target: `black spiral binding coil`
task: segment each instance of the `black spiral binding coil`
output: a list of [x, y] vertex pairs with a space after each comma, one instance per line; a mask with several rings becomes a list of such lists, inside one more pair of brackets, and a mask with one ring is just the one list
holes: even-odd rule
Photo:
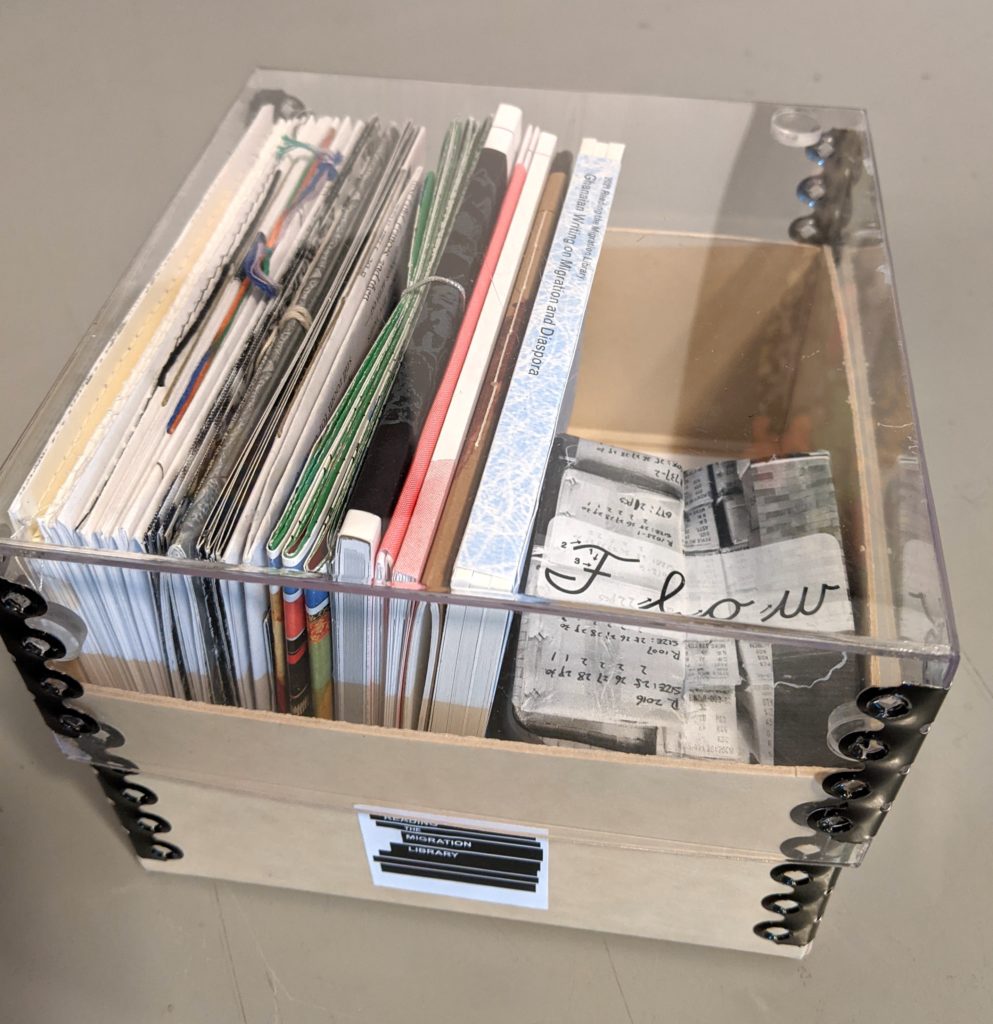
[[161, 837], [172, 830], [166, 819], [148, 810], [158, 799], [153, 791], [129, 778], [139, 770], [132, 761], [110, 752], [123, 744], [124, 739], [118, 731], [100, 722], [70, 702], [83, 697], [83, 685], [70, 675], [49, 667], [46, 662], [66, 657], [66, 648], [56, 636], [28, 625], [28, 620], [45, 615], [49, 608], [42, 596], [31, 588], [0, 577], [0, 634], [43, 719], [53, 732], [74, 741], [89, 758], [103, 790], [139, 857], [162, 861], [179, 859], [184, 855], [178, 846]]
[[789, 228], [789, 235], [794, 241], [815, 245], [835, 245], [841, 241], [843, 231], [851, 219], [852, 207], [852, 188], [863, 172], [863, 151], [858, 132], [842, 129], [831, 129], [822, 133], [818, 141], [806, 149], [807, 157], [818, 165], [820, 171], [802, 180], [797, 188], [797, 198], [809, 207], [809, 213], [793, 221]]
[[[926, 736], [945, 695], [945, 690], [907, 683], [894, 687], [867, 688], [858, 694], [854, 709], [864, 722], [861, 728], [850, 728], [835, 740], [839, 753], [853, 762], [852, 767], [833, 772], [821, 784], [830, 801], [801, 804], [793, 810], [793, 820], [814, 830], [814, 840], [824, 847], [833, 843], [860, 844], [872, 838], [879, 829]], [[822, 893], [803, 902], [803, 915], [796, 906], [779, 922], [763, 922], [755, 926], [755, 933], [777, 943], [803, 945], [810, 941], [819, 916], [814, 904], [822, 908], [839, 869], [793, 863], [774, 868], [773, 879], [787, 882], [786, 873], [826, 879]], [[791, 897], [776, 893], [762, 901], [765, 909], [785, 909], [799, 900], [795, 892]], [[790, 858], [811, 842], [810, 836], [788, 840], [781, 849]], [[815, 889], [803, 889], [809, 896]]]
[[857, 712], [864, 718], [864, 726], [844, 733], [835, 741], [839, 752], [854, 763], [852, 768], [833, 772], [824, 779], [823, 788], [832, 801], [800, 805], [794, 812], [794, 820], [842, 843], [864, 843], [876, 834], [911, 766], [945, 696], [945, 690], [905, 683], [895, 687], [864, 689], [856, 699]]
[[772, 868], [771, 879], [787, 890], [775, 892], [763, 898], [761, 907], [778, 915], [778, 919], [760, 922], [753, 929], [758, 936], [779, 945], [805, 946], [812, 942], [840, 869], [828, 867], [791, 863], [786, 863]]
[[277, 117], [287, 119], [303, 116], [307, 111], [306, 105], [298, 98], [281, 89], [263, 89], [258, 91], [252, 96], [245, 114], [245, 126], [250, 125], [260, 110], [266, 106], [272, 106]]

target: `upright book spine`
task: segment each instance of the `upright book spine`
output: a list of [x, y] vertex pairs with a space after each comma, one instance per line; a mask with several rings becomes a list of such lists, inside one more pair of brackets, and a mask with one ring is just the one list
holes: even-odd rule
[[466, 297], [473, 290], [507, 187], [519, 137], [521, 112], [508, 106], [505, 111], [517, 129], [503, 128], [500, 110], [476, 163], [434, 274], [422, 282], [411, 282], [414, 287], [426, 287], [425, 301], [413, 326], [392, 385], [353, 484], [348, 508], [377, 514], [384, 522], [392, 515], [433, 399], [441, 382], [463, 318]]
[[421, 582], [426, 589], [435, 590], [448, 585], [456, 557], [493, 437], [540, 282], [569, 180], [573, 154], [562, 151], [553, 161], [523, 258], [499, 332], [497, 342], [490, 358], [445, 499], [444, 509], [436, 530], [427, 561], [421, 574]]
[[452, 581], [453, 588], [513, 591], [519, 581], [543, 474], [569, 384], [586, 309], [615, 190], [624, 146], [585, 140], [580, 151], [554, 239], [470, 518], [463, 538]]
[[[545, 469], [569, 388], [581, 330], [615, 190], [624, 146], [587, 139], [582, 144], [492, 445], [457, 558], [451, 582], [452, 590], [513, 592], [520, 582]], [[493, 699], [511, 617], [509, 611], [453, 608], [447, 610], [433, 689], [429, 728], [433, 731], [482, 735]]]
[[448, 361], [423, 424], [419, 440], [381, 545], [378, 558], [383, 566], [376, 577], [389, 578], [405, 538], [461, 373], [475, 335], [475, 331], [498, 264], [527, 175], [527, 169], [523, 162], [518, 162], [513, 169], [483, 260]]

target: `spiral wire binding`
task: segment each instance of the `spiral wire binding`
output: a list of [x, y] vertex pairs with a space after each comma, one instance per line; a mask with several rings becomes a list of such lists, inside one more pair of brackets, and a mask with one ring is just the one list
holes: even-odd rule
[[826, 794], [833, 798], [830, 802], [800, 805], [794, 812], [794, 819], [839, 842], [853, 844], [866, 842], [876, 834], [911, 766], [945, 696], [945, 690], [907, 683], [894, 687], [871, 687], [860, 692], [855, 702], [865, 726], [845, 733], [836, 741], [839, 752], [854, 763], [852, 768], [833, 772], [825, 778], [822, 785]]
[[[893, 687], [870, 687], [860, 692], [854, 704], [864, 720], [863, 727], [846, 732], [837, 741], [838, 752], [852, 760], [854, 766], [827, 774], [821, 785], [831, 801], [800, 804], [791, 815], [795, 823], [812, 828], [823, 846], [834, 843], [861, 844], [871, 839], [878, 831], [923, 742], [945, 695], [944, 690], [908, 683]], [[789, 875], [823, 881], [821, 888], [806, 889], [807, 881], [793, 885], [792, 894], [776, 893], [766, 897], [761, 905], [782, 915], [782, 922], [762, 922], [754, 927], [757, 935], [779, 944], [805, 945], [811, 941], [839, 868], [788, 862], [773, 869], [772, 879], [790, 884]], [[811, 836], [787, 840], [781, 848], [786, 857], [796, 857], [811, 841]]]
[[814, 245], [835, 245], [841, 241], [843, 232], [852, 216], [852, 188], [863, 172], [863, 152], [858, 133], [843, 129], [831, 129], [823, 132], [818, 141], [806, 149], [806, 156], [819, 167], [819, 172], [802, 180], [797, 188], [797, 198], [809, 207], [810, 212], [794, 220], [789, 226], [789, 235], [794, 241]]
[[280, 89], [261, 89], [254, 94], [249, 102], [245, 113], [244, 122], [246, 126], [251, 124], [258, 112], [264, 107], [270, 105], [274, 108], [275, 115], [280, 118], [287, 119], [302, 117], [308, 113], [306, 106], [300, 99]]
[[786, 863], [773, 868], [770, 873], [772, 880], [788, 890], [775, 892], [763, 898], [761, 904], [763, 908], [779, 916], [778, 920], [766, 920], [755, 925], [753, 931], [760, 937], [779, 945], [805, 946], [812, 942], [840, 869], [802, 864]]
[[[864, 727], [846, 732], [837, 739], [838, 754], [853, 761], [852, 767], [830, 773], [821, 784], [830, 801], [800, 804], [792, 813], [792, 820], [815, 833], [787, 840], [780, 849], [791, 860], [808, 854], [811, 847], [821, 853], [838, 852], [837, 844], [863, 844], [876, 834], [915, 758], [944, 697], [944, 690], [906, 683], [896, 687], [869, 688], [859, 692], [854, 705]], [[852, 189], [863, 173], [864, 151], [857, 132], [829, 128], [805, 153], [820, 170], [798, 183], [797, 196], [811, 211], [789, 224], [789, 235], [794, 241], [814, 245], [837, 245], [852, 215]], [[810, 942], [840, 868], [789, 862], [772, 869], [772, 880], [791, 886], [790, 893], [774, 893], [762, 899], [762, 906], [780, 915], [780, 921], [762, 921], [753, 928], [756, 934], [772, 942], [801, 946]]]
[[164, 818], [146, 809], [159, 799], [153, 791], [128, 777], [139, 770], [133, 762], [110, 751], [124, 744], [124, 738], [118, 731], [100, 722], [70, 702], [83, 697], [83, 685], [69, 674], [50, 668], [45, 662], [64, 658], [67, 652], [63, 642], [53, 635], [29, 625], [28, 620], [45, 614], [49, 607], [40, 594], [28, 587], [0, 576], [0, 634], [45, 723], [58, 735], [73, 740], [90, 761], [102, 788], [139, 857], [163, 861], [179, 859], [184, 855], [179, 847], [160, 836], [171, 831], [171, 824]]

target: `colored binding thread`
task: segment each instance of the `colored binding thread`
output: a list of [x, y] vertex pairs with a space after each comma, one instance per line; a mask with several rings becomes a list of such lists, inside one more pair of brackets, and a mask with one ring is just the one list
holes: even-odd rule
[[241, 268], [241, 274], [263, 297], [269, 300], [274, 299], [278, 293], [278, 287], [268, 275], [269, 261], [274, 250], [267, 243], [265, 233], [260, 231], [246, 255]]
[[201, 358], [180, 398], [176, 408], [172, 414], [167, 425], [167, 434], [172, 434], [178, 426], [197, 391], [211, 363], [216, 352], [216, 342]]
[[301, 149], [315, 156], [315, 161], [308, 172], [307, 178], [285, 211], [284, 218], [289, 217], [313, 195], [323, 183], [335, 181], [342, 158], [341, 153], [307, 143], [284, 135], [282, 143], [277, 151], [277, 157], [281, 159], [290, 152], [296, 149]]
[[[240, 269], [241, 285], [211, 343], [193, 372], [167, 424], [166, 431], [170, 435], [177, 429], [203, 381], [247, 294], [253, 285], [267, 300], [274, 298], [279, 288], [268, 276], [268, 262], [292, 213], [317, 189], [317, 183], [322, 180], [334, 180], [342, 154], [285, 136], [277, 152], [277, 158], [281, 159], [293, 149], [303, 149], [314, 156], [298, 182], [287, 205], [280, 213], [267, 240], [265, 234], [260, 231]], [[325, 147], [329, 147], [337, 132], [330, 130], [322, 141]]]

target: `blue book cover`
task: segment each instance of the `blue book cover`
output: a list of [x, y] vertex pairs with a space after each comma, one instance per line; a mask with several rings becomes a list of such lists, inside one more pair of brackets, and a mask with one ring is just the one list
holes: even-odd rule
[[512, 592], [518, 586], [527, 552], [530, 533], [551, 445], [558, 429], [564, 398], [568, 389], [588, 300], [614, 194], [624, 146], [583, 140], [493, 442], [456, 561], [452, 579], [452, 589]]

